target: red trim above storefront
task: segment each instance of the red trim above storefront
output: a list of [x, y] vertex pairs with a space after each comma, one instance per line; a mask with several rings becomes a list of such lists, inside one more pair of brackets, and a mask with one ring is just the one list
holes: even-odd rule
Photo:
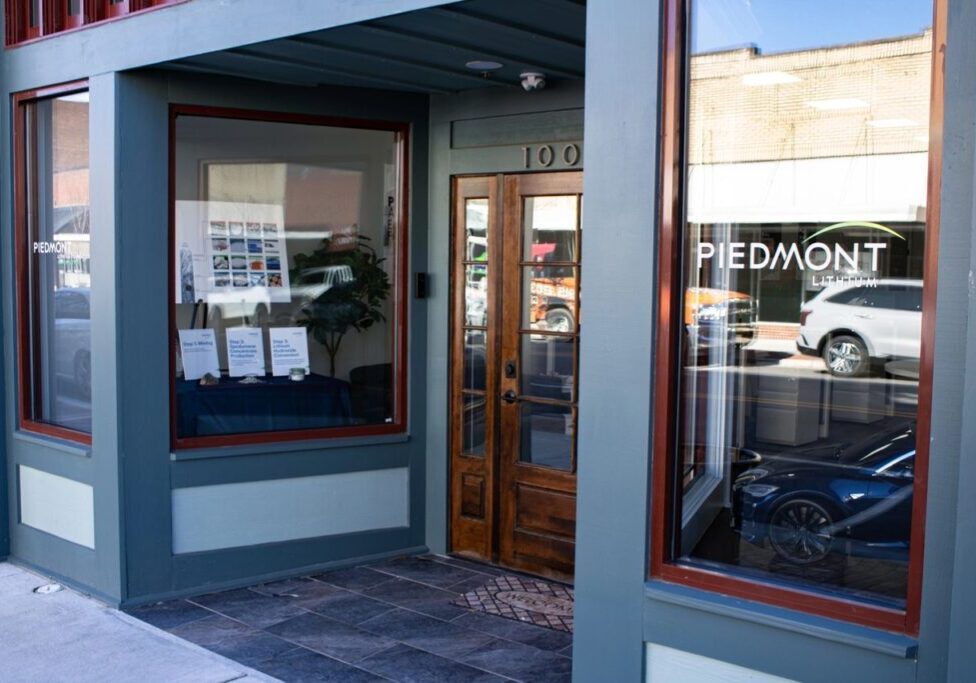
[[41, 0], [40, 5], [41, 16], [34, 26], [29, 25], [29, 4], [31, 0], [7, 0], [4, 5], [5, 33], [5, 45], [9, 48], [31, 43], [54, 36], [127, 17], [135, 14], [184, 3], [190, 0], [125, 0], [113, 4], [108, 0], [81, 0], [81, 10], [79, 14], [69, 15], [67, 0]]

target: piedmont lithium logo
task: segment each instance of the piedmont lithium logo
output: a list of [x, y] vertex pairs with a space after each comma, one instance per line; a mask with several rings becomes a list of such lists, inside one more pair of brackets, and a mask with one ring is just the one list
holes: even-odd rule
[[[721, 242], [716, 245], [710, 242], [698, 243], [697, 258], [698, 269], [703, 268], [707, 263], [719, 269], [740, 270], [786, 270], [792, 264], [801, 271], [861, 272], [862, 256], [870, 255], [870, 270], [876, 274], [879, 267], [880, 253], [889, 246], [883, 242], [855, 242], [851, 245], [829, 244], [814, 239], [827, 233], [848, 228], [865, 228], [882, 231], [904, 241], [904, 236], [881, 224], [859, 221], [846, 221], [827, 226], [809, 236], [799, 243], [779, 244], [772, 248], [761, 242]], [[825, 275], [813, 278], [813, 287], [821, 287], [840, 282], [871, 286], [877, 286], [877, 277]]]
[[39, 253], [46, 254], [50, 253], [63, 255], [67, 253], [67, 244], [62, 241], [45, 241], [41, 242], [33, 242], [33, 253]]

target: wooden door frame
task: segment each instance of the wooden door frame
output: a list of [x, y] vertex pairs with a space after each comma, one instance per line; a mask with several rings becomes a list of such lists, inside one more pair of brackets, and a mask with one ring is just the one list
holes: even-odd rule
[[[496, 503], [498, 499], [497, 476], [497, 422], [495, 415], [498, 405], [497, 340], [489, 334], [490, 327], [486, 325], [485, 400], [486, 431], [483, 458], [462, 455], [462, 389], [464, 361], [465, 299], [465, 259], [460, 257], [466, 244], [459, 236], [465, 225], [465, 199], [488, 198], [488, 268], [492, 268], [492, 254], [500, 254], [501, 237], [499, 227], [502, 214], [500, 210], [500, 175], [451, 176], [450, 270], [451, 274], [448, 373], [449, 380], [448, 403], [448, 551], [488, 562], [494, 562], [498, 531]], [[487, 323], [497, 315], [499, 298], [495, 287], [490, 287], [486, 304]], [[477, 495], [481, 505], [476, 505], [466, 496]], [[465, 489], [464, 475], [469, 477], [470, 488]], [[480, 514], [465, 514], [474, 512], [476, 506]]]
[[[450, 281], [448, 428], [448, 552], [498, 564], [506, 554], [501, 547], [512, 542], [504, 534], [505, 523], [514, 523], [503, 511], [503, 491], [514, 488], [517, 463], [506, 469], [500, 465], [505, 453], [517, 458], [517, 444], [513, 434], [500, 434], [501, 394], [509, 389], [520, 393], [521, 366], [513, 379], [502, 378], [502, 358], [520, 358], [519, 348], [507, 348], [508, 356], [502, 350], [502, 305], [505, 300], [521, 302], [521, 277], [507, 277], [497, 269], [519, 262], [522, 247], [521, 198], [524, 194], [582, 194], [582, 170], [574, 169], [562, 171], [461, 175], [451, 176]], [[487, 403], [484, 458], [461, 455], [464, 352], [465, 308], [465, 199], [488, 198], [488, 249], [489, 287], [487, 302], [485, 398]], [[565, 478], [558, 489], [576, 496], [576, 446], [574, 440], [572, 470], [564, 473], [531, 465], [525, 467], [530, 477], [538, 470], [538, 476]], [[519, 563], [518, 569], [565, 579], [570, 576], [530, 563]], [[465, 504], [472, 513], [471, 499], [478, 492], [483, 502], [480, 520], [464, 513]], [[567, 190], [567, 176], [578, 175], [578, 187]], [[574, 372], [578, 372], [578, 347], [574, 359]], [[469, 475], [470, 486], [465, 490], [464, 475]], [[503, 482], [503, 469], [509, 473]]]

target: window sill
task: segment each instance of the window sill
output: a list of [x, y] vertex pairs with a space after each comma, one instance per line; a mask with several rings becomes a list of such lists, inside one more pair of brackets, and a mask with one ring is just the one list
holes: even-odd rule
[[656, 580], [647, 583], [645, 587], [645, 602], [661, 602], [763, 625], [904, 659], [916, 658], [918, 644], [916, 639], [900, 634], [880, 630], [784, 608], [727, 596], [698, 589]]
[[171, 451], [170, 456], [171, 461], [184, 461], [231, 457], [239, 457], [280, 453], [302, 452], [340, 448], [346, 448], [407, 443], [410, 439], [409, 434], [401, 433], [397, 434], [319, 439], [300, 441], [274, 442]]
[[21, 429], [14, 431], [12, 436], [14, 440], [58, 451], [78, 457], [90, 459], [92, 455], [92, 447], [89, 445], [27, 431]]

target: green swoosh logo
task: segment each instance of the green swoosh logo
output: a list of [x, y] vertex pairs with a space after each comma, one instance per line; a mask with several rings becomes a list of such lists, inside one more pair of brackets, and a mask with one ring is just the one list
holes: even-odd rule
[[817, 237], [825, 233], [841, 229], [852, 227], [862, 227], [880, 230], [905, 241], [904, 237], [892, 229], [878, 223], [859, 221], [848, 221], [833, 224], [818, 231], [804, 239], [801, 243], [804, 243]]

